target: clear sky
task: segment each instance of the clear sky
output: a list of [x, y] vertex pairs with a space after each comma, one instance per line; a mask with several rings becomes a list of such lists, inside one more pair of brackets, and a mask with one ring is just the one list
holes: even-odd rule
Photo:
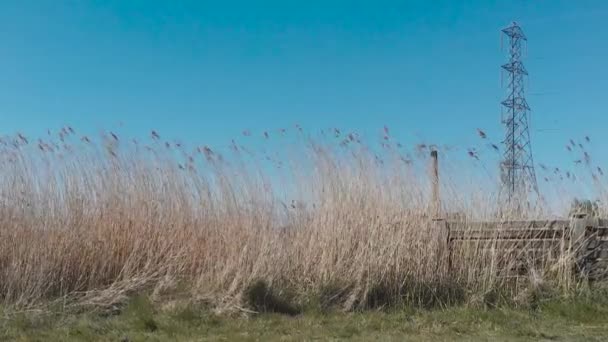
[[482, 128], [497, 142], [502, 134], [499, 102], [506, 94], [500, 83], [500, 65], [506, 61], [506, 52], [500, 49], [500, 29], [515, 20], [521, 24], [529, 39], [525, 63], [530, 74], [528, 100], [533, 110], [531, 120], [533, 147], [537, 162], [556, 164], [569, 162], [564, 146], [570, 137], [579, 140], [587, 134], [593, 139], [594, 157], [608, 148], [608, 140], [602, 137], [607, 126], [608, 52], [608, 1], [285, 1], [173, 1], [129, 0], [83, 1], [5, 0], [0, 3], [0, 133], [21, 132], [35, 136], [66, 124], [85, 132], [119, 128], [131, 136], [145, 136], [153, 128], [165, 136], [197, 144], [224, 145], [247, 129], [254, 134], [299, 124], [311, 131], [334, 127], [374, 134], [387, 124], [394, 135], [404, 140], [466, 145], [477, 141], [476, 128]]

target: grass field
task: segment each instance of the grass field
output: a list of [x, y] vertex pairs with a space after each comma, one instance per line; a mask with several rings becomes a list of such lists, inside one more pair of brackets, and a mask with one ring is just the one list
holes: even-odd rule
[[336, 340], [431, 341], [518, 341], [541, 340], [574, 341], [605, 341], [608, 336], [608, 308], [606, 300], [587, 300], [548, 302], [533, 310], [497, 309], [488, 309], [456, 307], [440, 310], [406, 310], [372, 311], [346, 313], [330, 312], [308, 312], [295, 316], [273, 314], [225, 316], [217, 316], [203, 309], [196, 309], [191, 306], [179, 308], [159, 309], [143, 298], [136, 298], [121, 312], [109, 316], [91, 313], [63, 314], [22, 313], [3, 320], [0, 340], [36, 341], [266, 341]]

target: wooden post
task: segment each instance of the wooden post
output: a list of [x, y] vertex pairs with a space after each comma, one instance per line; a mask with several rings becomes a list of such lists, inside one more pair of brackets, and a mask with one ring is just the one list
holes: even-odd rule
[[438, 153], [436, 150], [432, 150], [430, 156], [431, 154], [431, 176], [432, 196], [431, 200], [432, 210], [432, 214], [434, 219], [439, 219], [441, 216], [441, 205], [439, 195], [439, 181], [438, 158]]
[[[431, 158], [431, 168], [430, 172], [431, 176], [431, 216], [433, 231], [438, 232], [437, 250], [437, 272], [441, 274], [441, 269], [443, 265], [447, 266], [447, 272], [452, 272], [452, 245], [450, 235], [450, 230], [449, 223], [442, 217], [441, 208], [441, 203], [439, 191], [439, 178], [438, 155], [438, 151], [433, 149], [430, 154]], [[447, 265], [445, 263], [447, 260]]]
[[450, 235], [450, 229], [448, 221], [442, 218], [435, 218], [431, 220], [431, 228], [433, 233], [436, 237], [437, 261], [436, 270], [437, 274], [440, 274], [446, 269], [442, 267], [447, 267], [447, 271], [451, 271], [452, 267], [452, 254], [451, 249], [452, 245]]
[[586, 258], [586, 247], [589, 242], [586, 238], [586, 232], [589, 221], [586, 213], [574, 213], [570, 219], [569, 251], [573, 253], [575, 267], [575, 271], [584, 278], [588, 277], [589, 271]]

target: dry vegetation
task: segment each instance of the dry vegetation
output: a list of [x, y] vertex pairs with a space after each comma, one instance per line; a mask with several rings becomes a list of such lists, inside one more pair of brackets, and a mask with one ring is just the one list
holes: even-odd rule
[[[428, 181], [424, 171], [428, 146], [418, 145], [408, 155], [386, 135], [379, 150], [359, 142], [359, 136], [332, 131], [339, 144], [300, 135], [299, 144], [286, 158], [259, 155], [233, 142], [228, 153], [221, 154], [205, 145], [191, 150], [176, 142], [167, 143], [154, 131], [147, 145], [108, 133], [99, 140], [78, 136], [67, 126], [55, 137], [33, 142], [21, 135], [3, 139], [0, 151], [0, 299], [6, 307], [24, 308], [51, 303], [112, 309], [133, 295], [144, 291], [159, 300], [183, 299], [206, 303], [216, 310], [238, 311], [261, 310], [295, 312], [305, 306], [335, 307], [349, 309], [406, 303], [428, 307], [462, 303], [482, 303], [497, 297], [518, 303], [521, 298], [533, 298], [538, 288], [556, 295], [568, 295], [580, 285], [568, 272], [556, 272], [552, 269], [538, 270], [526, 285], [514, 288], [500, 277], [501, 270], [474, 258], [459, 266], [457, 272], [448, 272], [442, 232], [434, 228], [428, 204]], [[448, 176], [442, 185], [445, 210], [464, 212], [468, 218], [492, 217], [498, 212], [492, 192], [464, 191]], [[540, 216], [545, 209], [538, 205], [526, 215]], [[269, 138], [266, 132], [258, 140]]]

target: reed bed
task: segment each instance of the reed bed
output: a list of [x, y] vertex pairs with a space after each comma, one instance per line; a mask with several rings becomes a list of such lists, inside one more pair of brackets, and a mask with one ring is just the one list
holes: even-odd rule
[[[312, 137], [301, 132], [277, 155], [234, 142], [221, 150], [206, 146], [187, 147], [180, 143], [165, 141], [155, 130], [145, 142], [128, 140], [110, 131], [95, 139], [78, 135], [67, 126], [51, 137], [34, 141], [20, 134], [2, 139], [0, 146], [0, 300], [4, 306], [21, 308], [54, 303], [109, 309], [144, 291], [158, 299], [179, 297], [185, 300], [203, 302], [218, 310], [254, 310], [257, 290], [299, 307], [315, 304], [350, 309], [406, 304], [429, 306], [485, 302], [492, 296], [517, 301], [541, 287], [556, 295], [567, 295], [580, 286], [571, 274], [537, 270], [526, 285], [512, 288], [489, 259], [470, 251], [455, 272], [448, 270], [442, 232], [435, 227], [429, 201], [429, 180], [426, 173], [428, 151], [433, 148], [441, 149], [441, 192], [443, 213], [458, 212], [465, 219], [509, 219], [511, 214], [500, 208], [494, 180], [489, 176], [480, 181], [479, 173], [495, 166], [491, 163], [479, 167], [479, 150], [453, 152], [424, 144], [407, 146], [394, 142], [386, 129], [378, 144], [364, 143], [359, 135], [332, 130], [325, 133], [331, 137]], [[550, 213], [546, 202], [539, 200], [518, 216], [541, 217]], [[450, 153], [464, 155], [475, 167], [450, 160]], [[252, 146], [276, 137], [263, 131]], [[591, 186], [601, 198], [601, 186], [594, 182]], [[240, 140], [253, 139], [248, 130]], [[595, 182], [599, 175], [591, 165]], [[284, 131], [272, 133], [280, 139]], [[490, 151], [499, 147], [489, 143]], [[546, 173], [556, 178], [552, 169]], [[566, 263], [570, 255], [561, 256]]]

